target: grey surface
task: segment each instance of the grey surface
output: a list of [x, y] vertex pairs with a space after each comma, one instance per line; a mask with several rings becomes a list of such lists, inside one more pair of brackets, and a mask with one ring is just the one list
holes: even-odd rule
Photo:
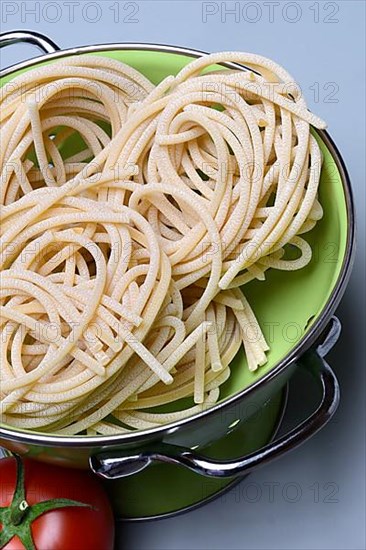
[[[125, 524], [120, 529], [119, 548], [124, 549], [311, 549], [365, 549], [365, 292], [364, 287], [365, 265], [365, 7], [364, 1], [310, 2], [243, 2], [155, 1], [119, 2], [118, 15], [115, 1], [89, 2], [17, 2], [4, 0], [1, 9], [1, 31], [22, 28], [47, 33], [63, 48], [86, 44], [123, 41], [166, 43], [211, 51], [239, 49], [267, 55], [284, 65], [301, 84], [311, 109], [328, 121], [331, 134], [342, 153], [351, 176], [358, 212], [358, 255], [351, 281], [338, 313], [344, 327], [340, 342], [328, 358], [339, 376], [342, 392], [341, 406], [331, 424], [299, 450], [256, 473], [226, 496], [194, 512], [178, 518], [143, 524]], [[18, 46], [1, 52], [2, 67], [34, 54], [30, 46]], [[225, 4], [227, 9], [237, 8], [236, 15], [225, 15]], [[204, 10], [215, 11], [203, 21]], [[74, 20], [70, 17], [72, 6], [74, 10]]]

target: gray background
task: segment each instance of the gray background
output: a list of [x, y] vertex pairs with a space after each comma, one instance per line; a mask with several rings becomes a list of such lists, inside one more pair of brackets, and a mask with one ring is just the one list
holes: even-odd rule
[[[338, 312], [343, 324], [342, 339], [328, 358], [341, 382], [342, 402], [334, 420], [320, 433], [298, 450], [256, 473], [227, 496], [184, 516], [152, 523], [125, 524], [120, 527], [119, 548], [132, 549], [364, 549], [365, 545], [365, 324], [364, 316], [365, 236], [365, 10], [365, 1], [309, 2], [257, 2], [144, 1], [128, 2], [103, 1], [53, 2], [19, 2], [3, 0], [1, 8], [1, 31], [24, 28], [46, 33], [63, 48], [84, 44], [128, 41], [172, 44], [210, 51], [239, 49], [258, 53], [271, 57], [286, 67], [302, 86], [310, 109], [328, 121], [331, 134], [342, 153], [350, 173], [358, 211], [358, 255], [350, 284]], [[1, 66], [5, 66], [35, 54], [30, 46], [18, 46], [1, 51]], [[293, 503], [291, 490], [286, 494], [289, 483], [297, 483], [300, 496]], [[262, 496], [255, 503], [248, 487], [253, 482]], [[269, 495], [268, 483], [276, 484], [273, 498]], [[305, 396], [296, 401], [302, 407]], [[235, 14], [226, 13], [231, 9], [237, 10]], [[293, 407], [290, 416], [297, 414]]]

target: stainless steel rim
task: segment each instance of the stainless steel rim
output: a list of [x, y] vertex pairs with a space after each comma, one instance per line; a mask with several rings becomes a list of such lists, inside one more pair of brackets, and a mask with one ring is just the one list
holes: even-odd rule
[[[353, 197], [348, 173], [343, 160], [335, 144], [329, 134], [321, 129], [318, 133], [331, 153], [341, 176], [346, 203], [347, 215], [347, 238], [346, 249], [338, 279], [330, 296], [317, 321], [303, 337], [294, 349], [265, 375], [259, 380], [243, 390], [226, 399], [207, 410], [177, 422], [159, 427], [133, 433], [110, 436], [62, 436], [33, 433], [0, 426], [0, 438], [38, 445], [74, 447], [116, 446], [129, 443], [135, 443], [142, 437], [173, 434], [181, 425], [194, 424], [213, 413], [235, 404], [255, 392], [259, 385], [268, 384], [313, 345], [326, 326], [338, 305], [347, 285], [350, 276], [355, 254], [355, 221]], [[167, 45], [135, 43], [115, 43], [90, 46], [85, 46], [58, 51], [35, 58], [12, 66], [0, 72], [0, 77], [6, 76], [16, 71], [33, 66], [41, 62], [85, 53], [124, 50], [132, 50], [162, 52], [179, 54], [196, 58], [203, 56], [207, 52]], [[238, 67], [238, 64], [226, 63], [228, 67]]]

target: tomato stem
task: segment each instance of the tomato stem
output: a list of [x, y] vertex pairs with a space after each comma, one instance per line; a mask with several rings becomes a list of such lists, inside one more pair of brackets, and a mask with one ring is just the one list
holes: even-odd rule
[[25, 518], [28, 512], [29, 506], [29, 505], [25, 499], [18, 504], [18, 505], [11, 508], [10, 516], [10, 520], [12, 524], [16, 526], [20, 524]]

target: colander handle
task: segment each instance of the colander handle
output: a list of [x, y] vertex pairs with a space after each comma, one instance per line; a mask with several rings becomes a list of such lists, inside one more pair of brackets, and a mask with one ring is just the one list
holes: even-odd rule
[[309, 351], [302, 356], [298, 362], [310, 372], [320, 387], [322, 394], [321, 402], [315, 411], [304, 421], [291, 431], [268, 445], [244, 457], [226, 461], [212, 459], [198, 454], [192, 450], [164, 443], [148, 447], [133, 455], [131, 451], [124, 453], [119, 451], [91, 456], [90, 461], [90, 466], [93, 472], [106, 479], [114, 479], [126, 477], [143, 470], [153, 462], [162, 462], [184, 466], [196, 473], [207, 477], [222, 478], [240, 476], [245, 475], [279, 457], [303, 443], [321, 429], [333, 416], [339, 403], [340, 393], [338, 382], [334, 372], [323, 358], [333, 346], [338, 338], [341, 328], [339, 320], [333, 317], [324, 340], [316, 348]]
[[32, 31], [18, 30], [13, 31], [0, 33], [0, 48], [11, 45], [19, 43], [28, 43], [34, 45], [44, 53], [53, 53], [61, 49], [52, 40], [44, 35], [37, 32]]

